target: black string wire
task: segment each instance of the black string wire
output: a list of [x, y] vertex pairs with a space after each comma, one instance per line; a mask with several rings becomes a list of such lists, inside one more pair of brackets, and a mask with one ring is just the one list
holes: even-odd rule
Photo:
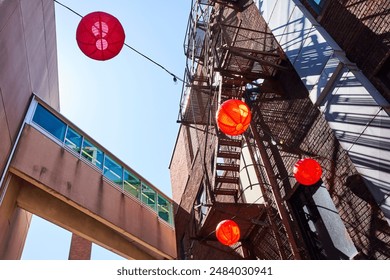
[[67, 9], [73, 13], [81, 17], [83, 17], [82, 15], [78, 13], [74, 10], [67, 6], [56, 0], [53, 1], [55, 2], [63, 7]]
[[[159, 63], [132, 47], [126, 43], [124, 43], [124, 47], [125, 46], [154, 64], [159, 67], [163, 70], [169, 74], [173, 77], [173, 81], [176, 83], [177, 81], [181, 81], [182, 83], [186, 84], [186, 82], [170, 71], [163, 66]], [[64, 4], [56, 0], [53, 0], [54, 2], [67, 9], [71, 12], [77, 15], [82, 18], [83, 16]]]
[[[185, 84], [187, 84], [184, 80], [180, 78], [176, 75], [154, 60], [135, 49], [126, 43], [124, 43], [124, 47], [125, 46], [138, 54], [162, 69], [172, 76], [174, 82], [177, 82], [178, 80]], [[52, 0], [56, 3], [67, 9], [73, 13], [77, 15], [82, 18], [83, 16], [74, 10], [67, 6], [56, 0]], [[248, 207], [257, 202], [261, 197], [255, 200], [255, 201], [248, 205], [246, 206]], [[209, 236], [216, 232], [215, 231], [214, 229], [209, 235]], [[233, 220], [236, 216], [237, 218], [238, 213], [232, 217]], [[208, 236], [203, 238], [205, 240]], [[234, 248], [233, 251], [235, 250]]]

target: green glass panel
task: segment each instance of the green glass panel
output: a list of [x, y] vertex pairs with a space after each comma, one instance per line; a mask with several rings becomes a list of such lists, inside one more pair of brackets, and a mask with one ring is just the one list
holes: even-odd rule
[[89, 141], [85, 139], [84, 139], [83, 143], [82, 152], [82, 156], [100, 169], [102, 169], [103, 156], [103, 152], [94, 145]]
[[171, 224], [172, 222], [172, 210], [171, 212], [172, 207], [171, 203], [166, 199], [160, 195], [158, 195], [158, 214], [160, 218]]
[[78, 153], [80, 153], [81, 148], [82, 136], [76, 132], [76, 131], [69, 127], [68, 128], [65, 139], [65, 145], [72, 149], [74, 151]]
[[141, 201], [145, 204], [152, 208], [152, 209], [156, 210], [156, 193], [153, 189], [146, 185], [147, 184], [142, 183], [141, 187], [142, 185], [141, 191], [142, 189], [141, 196], [142, 196]]
[[134, 175], [128, 171], [126, 169], [124, 172], [124, 190], [128, 193], [129, 193], [135, 197], [139, 198], [140, 187], [141, 183], [139, 179]]
[[105, 158], [104, 163], [103, 175], [111, 181], [120, 186], [121, 188], [122, 186], [122, 166], [120, 165], [108, 156], [106, 154]]
[[40, 104], [37, 104], [37, 107], [34, 114], [33, 118], [33, 122], [37, 124], [42, 128], [59, 140], [62, 142], [64, 139], [66, 127], [66, 124], [59, 119], [53, 114], [46, 109]]

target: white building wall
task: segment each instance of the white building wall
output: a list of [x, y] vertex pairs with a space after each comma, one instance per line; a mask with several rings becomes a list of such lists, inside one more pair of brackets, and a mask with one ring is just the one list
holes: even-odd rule
[[371, 191], [381, 208], [390, 223], [390, 129], [389, 104], [372, 85], [356, 66], [353, 62], [349, 61], [342, 50], [304, 7], [299, 0], [257, 0], [256, 3], [261, 13], [309, 92], [312, 102], [319, 107], [342, 146], [348, 153], [356, 168], [365, 179]]
[[242, 196], [245, 197], [246, 203], [261, 204], [265, 204], [262, 192], [260, 188], [260, 184], [255, 171], [254, 164], [250, 156], [249, 149], [246, 143], [242, 149], [241, 153], [240, 166], [240, 183], [242, 191]]

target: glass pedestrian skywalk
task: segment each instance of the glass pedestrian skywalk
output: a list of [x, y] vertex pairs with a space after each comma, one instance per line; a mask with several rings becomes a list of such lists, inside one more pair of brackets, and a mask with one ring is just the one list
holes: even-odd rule
[[51, 109], [46, 105], [34, 99], [30, 108], [32, 118], [26, 122], [36, 128], [72, 153], [74, 155], [90, 165], [97, 170], [114, 186], [119, 189], [127, 195], [133, 197], [141, 203], [149, 207], [164, 221], [173, 226], [172, 202], [157, 189], [153, 187], [133, 171], [118, 160], [111, 154], [95, 142], [84, 135], [81, 130], [72, 125], [69, 125], [63, 116]]

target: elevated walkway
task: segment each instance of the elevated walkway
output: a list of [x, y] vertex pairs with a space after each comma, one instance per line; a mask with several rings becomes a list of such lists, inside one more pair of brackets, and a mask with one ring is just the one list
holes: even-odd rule
[[[64, 118], [44, 104], [36, 103], [30, 114], [31, 122], [26, 122], [21, 132], [20, 138], [14, 153], [2, 191], [4, 195], [0, 205], [0, 258], [18, 258], [10, 251], [20, 251], [20, 244], [24, 244], [23, 234], [18, 235], [20, 231], [18, 215], [21, 209], [41, 217], [128, 259], [176, 259], [176, 240], [172, 217], [172, 202], [149, 183], [89, 138]], [[37, 117], [38, 107], [48, 114], [44, 119], [54, 118], [47, 127]], [[62, 132], [61, 123], [65, 124], [62, 141]], [[77, 142], [75, 135], [80, 136], [80, 143]], [[83, 155], [89, 149], [89, 156]]]

